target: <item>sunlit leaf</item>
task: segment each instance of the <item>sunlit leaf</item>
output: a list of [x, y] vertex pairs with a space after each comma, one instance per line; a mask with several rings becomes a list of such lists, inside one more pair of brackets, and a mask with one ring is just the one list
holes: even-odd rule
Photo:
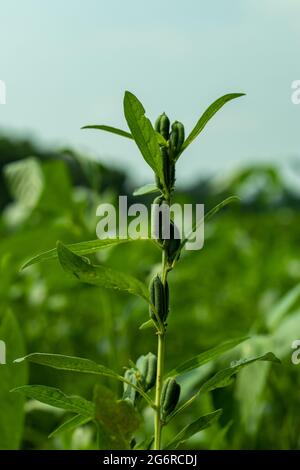
[[143, 186], [136, 189], [133, 193], [134, 196], [139, 196], [154, 193], [160, 192], [160, 190], [161, 189], [157, 188], [156, 184], [147, 184]]
[[201, 132], [209, 121], [217, 112], [219, 110], [228, 102], [234, 99], [246, 95], [243, 93], [231, 93], [233, 94], [228, 94], [221, 97], [211, 104], [202, 115], [193, 129], [186, 139], [182, 147], [180, 154], [186, 149]]
[[162, 181], [164, 180], [163, 175], [163, 167], [160, 149], [156, 134], [150, 121], [145, 115], [145, 110], [140, 102], [133, 94], [126, 90], [124, 98], [124, 114], [133, 137], [144, 159]]

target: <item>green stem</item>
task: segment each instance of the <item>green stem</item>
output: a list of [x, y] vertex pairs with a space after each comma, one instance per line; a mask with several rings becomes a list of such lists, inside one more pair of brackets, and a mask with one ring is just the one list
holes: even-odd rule
[[157, 370], [156, 389], [156, 393], [155, 404], [156, 408], [155, 413], [155, 433], [154, 450], [161, 450], [161, 444], [162, 424], [160, 415], [161, 407], [161, 395], [163, 379], [164, 369], [165, 342], [165, 333], [161, 333], [163, 334], [158, 334], [158, 341], [157, 364]]
[[[161, 450], [161, 444], [162, 430], [163, 424], [161, 420], [161, 396], [163, 381], [164, 372], [165, 352], [165, 344], [166, 336], [165, 329], [163, 326], [163, 330], [158, 332], [157, 364], [156, 390], [155, 399], [155, 410], [154, 425], [155, 431], [154, 446], [154, 450]], [[168, 273], [165, 253], [163, 250], [162, 259], [162, 283], [165, 284], [167, 280], [167, 273]]]

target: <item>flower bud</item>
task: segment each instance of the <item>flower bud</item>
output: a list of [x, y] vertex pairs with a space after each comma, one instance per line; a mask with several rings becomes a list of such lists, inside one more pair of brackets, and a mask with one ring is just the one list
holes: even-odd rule
[[178, 403], [180, 395], [180, 386], [173, 377], [169, 377], [164, 383], [162, 388], [161, 397], [161, 418], [163, 422], [175, 409]]

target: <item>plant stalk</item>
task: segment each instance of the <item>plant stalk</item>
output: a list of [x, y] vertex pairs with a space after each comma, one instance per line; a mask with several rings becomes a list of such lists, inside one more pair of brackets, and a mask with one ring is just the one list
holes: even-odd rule
[[155, 406], [156, 404], [155, 417], [155, 433], [154, 450], [161, 450], [162, 421], [161, 423], [161, 395], [163, 379], [164, 369], [165, 342], [165, 333], [158, 334], [158, 336], [157, 367], [156, 389]]
[[[155, 408], [154, 427], [155, 431], [154, 444], [154, 450], [161, 450], [161, 446], [162, 430], [163, 424], [161, 420], [161, 396], [163, 381], [164, 372], [165, 352], [166, 332], [164, 327], [163, 331], [158, 332], [157, 362], [157, 370], [156, 385], [155, 402], [156, 410]], [[167, 265], [166, 260], [165, 251], [163, 251], [162, 256], [162, 283], [165, 284], [167, 280]]]

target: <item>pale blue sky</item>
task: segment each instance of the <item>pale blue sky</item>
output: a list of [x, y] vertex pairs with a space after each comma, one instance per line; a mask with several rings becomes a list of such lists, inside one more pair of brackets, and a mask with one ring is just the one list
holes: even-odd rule
[[171, 118], [183, 121], [188, 131], [209, 103], [226, 92], [246, 92], [247, 96], [228, 104], [211, 122], [200, 138], [194, 142], [179, 164], [178, 180], [182, 182], [209, 173], [223, 174], [227, 170], [255, 161], [275, 161], [280, 163], [299, 154], [300, 132], [300, 107], [291, 103], [291, 81], [300, 79], [299, 60], [300, 32], [299, 24], [300, 12], [300, 0], [154, 0], [150, 1], [134, 0], [0, 0], [0, 79], [5, 80], [7, 88], [7, 105], [0, 105], [0, 129], [33, 135], [46, 145], [69, 146], [131, 170], [135, 177], [144, 181], [152, 176], [132, 142], [107, 134], [94, 131], [81, 131], [79, 126], [90, 123], [106, 123], [126, 128], [122, 108], [123, 93], [126, 88], [136, 94], [143, 103], [150, 117], [154, 118], [165, 110]]

